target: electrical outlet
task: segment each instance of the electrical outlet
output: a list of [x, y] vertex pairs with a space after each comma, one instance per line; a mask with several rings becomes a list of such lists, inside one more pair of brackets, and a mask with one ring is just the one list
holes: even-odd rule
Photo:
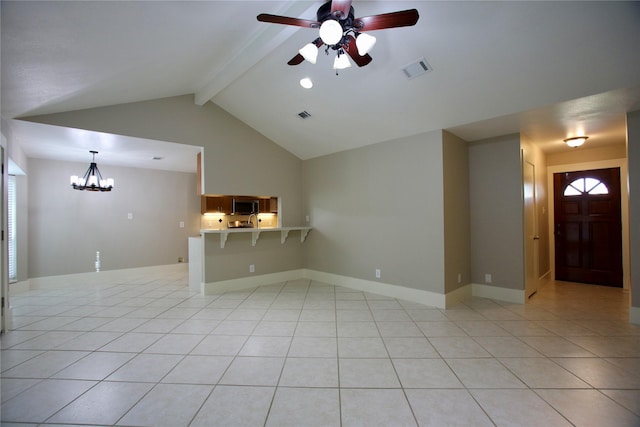
[[457, 283], [460, 284], [462, 281], [462, 277], [461, 273], [458, 273], [457, 279]]
[[179, 228], [184, 228], [185, 226], [185, 225], [184, 221], [180, 221], [179, 224]]
[[254, 264], [250, 264], [249, 267], [249, 271], [250, 273], [254, 273], [255, 271], [255, 266]]
[[375, 277], [378, 279], [382, 278], [381, 277], [381, 271], [380, 269], [376, 269], [375, 272]]
[[492, 283], [492, 275], [490, 274], [485, 274], [485, 283]]

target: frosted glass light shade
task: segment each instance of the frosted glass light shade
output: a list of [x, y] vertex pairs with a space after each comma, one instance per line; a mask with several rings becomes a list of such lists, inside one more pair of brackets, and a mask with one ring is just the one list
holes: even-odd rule
[[342, 55], [337, 55], [334, 61], [333, 68], [337, 70], [344, 69], [351, 67], [351, 64], [346, 54], [340, 54]]
[[580, 136], [582, 137], [576, 137], [565, 139], [564, 141], [568, 146], [573, 148], [578, 147], [584, 144], [584, 142], [589, 138], [585, 136]]
[[343, 30], [341, 25], [337, 21], [329, 19], [323, 22], [319, 30], [319, 35], [323, 42], [327, 45], [334, 45], [338, 43], [342, 38], [343, 34]]
[[358, 53], [362, 56], [366, 55], [374, 46], [376, 42], [376, 38], [375, 37], [365, 33], [360, 33], [356, 39], [356, 46], [358, 50]]
[[299, 50], [299, 52], [304, 58], [306, 60], [313, 64], [316, 64], [316, 62], [318, 54], [318, 49], [316, 45], [312, 43], [309, 43]]

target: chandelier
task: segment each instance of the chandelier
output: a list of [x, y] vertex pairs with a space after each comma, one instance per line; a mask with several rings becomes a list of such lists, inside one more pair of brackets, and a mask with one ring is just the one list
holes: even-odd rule
[[111, 191], [114, 186], [114, 178], [103, 179], [95, 161], [95, 155], [99, 153], [97, 151], [89, 150], [93, 157], [89, 167], [83, 177], [79, 177], [76, 175], [71, 176], [70, 179], [71, 186], [76, 190], [99, 191], [103, 192], [107, 191]]

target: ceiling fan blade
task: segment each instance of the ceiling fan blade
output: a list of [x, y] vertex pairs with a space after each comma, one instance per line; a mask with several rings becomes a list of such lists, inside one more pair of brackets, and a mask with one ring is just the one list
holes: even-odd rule
[[356, 64], [360, 67], [364, 66], [368, 64], [372, 61], [372, 57], [368, 54], [362, 55], [364, 56], [359, 55], [355, 42], [355, 38], [349, 34], [345, 50]]
[[415, 25], [418, 21], [419, 15], [417, 9], [411, 9], [409, 10], [401, 11], [358, 18], [354, 20], [353, 24], [357, 31], [368, 31]]
[[304, 61], [304, 57], [300, 54], [299, 53], [286, 63], [289, 65], [292, 66], [298, 65]]
[[349, 15], [350, 10], [352, 1], [350, 0], [331, 0], [331, 15], [334, 19], [341, 20], [346, 19]]
[[[304, 61], [306, 59], [299, 53], [286, 63], [289, 65], [292, 66], [298, 65]], [[312, 42], [310, 42], [314, 44], [319, 48], [324, 44], [320, 37], [318, 37]]]
[[264, 13], [257, 16], [257, 20], [263, 22], [280, 24], [296, 26], [310, 28], [320, 28], [320, 22], [310, 20], [281, 16], [268, 14], [264, 14]]

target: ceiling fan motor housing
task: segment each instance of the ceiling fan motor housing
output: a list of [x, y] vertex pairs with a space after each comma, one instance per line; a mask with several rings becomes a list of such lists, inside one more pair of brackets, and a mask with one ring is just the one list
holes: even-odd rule
[[348, 16], [343, 17], [341, 11], [336, 11], [335, 16], [331, 14], [332, 1], [329, 1], [320, 6], [317, 12], [317, 22], [323, 22], [328, 19], [334, 19], [340, 22], [344, 29], [345, 25], [352, 26], [354, 18], [354, 9], [351, 5]]
[[[326, 53], [331, 49], [337, 52], [337, 59], [346, 52], [360, 68], [370, 63], [372, 59], [368, 52], [373, 45], [370, 40], [359, 43], [363, 46], [361, 55], [357, 40], [362, 36], [361, 32], [416, 25], [419, 17], [418, 11], [414, 9], [387, 13], [364, 17], [354, 18], [354, 9], [350, 0], [329, 0], [318, 8], [316, 21], [305, 19], [274, 15], [264, 13], [257, 16], [258, 21], [316, 29], [320, 29], [320, 36], [306, 46], [311, 45], [319, 49], [322, 45], [326, 46]], [[287, 63], [291, 65], [298, 65], [306, 59], [300, 52]], [[315, 57], [311, 62], [315, 63]], [[376, 39], [370, 36], [369, 39]]]
[[353, 26], [354, 18], [354, 7], [350, 5], [349, 14], [344, 18], [342, 11], [338, 10], [331, 14], [332, 6], [332, 2], [329, 1], [320, 6], [317, 12], [317, 21], [322, 23], [328, 20], [334, 20], [339, 23], [342, 28], [343, 36], [339, 41], [332, 45], [327, 45], [327, 50], [330, 48], [337, 51], [342, 48], [347, 44], [344, 34], [355, 26]]

